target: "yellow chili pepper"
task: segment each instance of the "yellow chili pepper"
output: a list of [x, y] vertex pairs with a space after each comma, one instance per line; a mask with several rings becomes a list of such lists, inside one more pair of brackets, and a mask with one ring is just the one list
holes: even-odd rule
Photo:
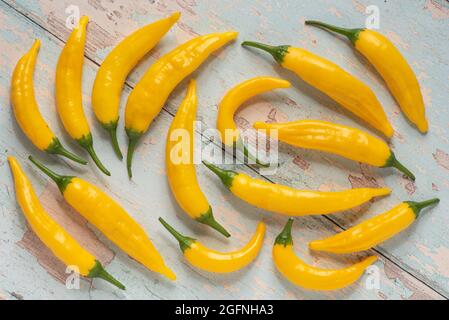
[[295, 189], [287, 186], [276, 184], [253, 178], [245, 174], [219, 168], [210, 163], [203, 161], [204, 164], [220, 178], [225, 186], [235, 195], [241, 199], [259, 208], [270, 211], [292, 216], [327, 214], [350, 209], [360, 205], [370, 200], [374, 197], [390, 194], [391, 190], [387, 188], [358, 188], [337, 192], [327, 192], [303, 190]]
[[394, 167], [401, 171], [408, 177], [415, 181], [415, 176], [397, 160], [394, 154], [385, 142], [365, 132], [355, 128], [317, 120], [301, 120], [293, 122], [268, 124], [261, 122], [256, 122], [253, 128], [260, 129], [267, 129], [268, 135], [271, 130], [277, 130], [279, 140], [298, 147], [323, 151], [340, 155], [346, 158], [379, 167]]
[[288, 45], [276, 46], [271, 46], [255, 42], [245, 41], [241, 45], [259, 48], [271, 54], [278, 63], [297, 74], [304, 81], [323, 92], [351, 112], [388, 137], [393, 136], [393, 130], [380, 103], [374, 93], [367, 85], [332, 62], [325, 59], [303, 49], [292, 47]]
[[194, 145], [194, 129], [193, 124], [195, 120], [198, 101], [196, 91], [196, 81], [191, 79], [187, 93], [174, 118], [167, 134], [166, 153], [166, 160], [167, 176], [172, 192], [181, 208], [192, 218], [201, 223], [208, 225], [227, 237], [231, 236], [214, 218], [211, 206], [199, 186], [193, 161]]
[[322, 269], [311, 266], [307, 264], [296, 256], [293, 247], [293, 242], [291, 234], [293, 219], [290, 218], [282, 231], [277, 237], [274, 244], [272, 253], [274, 262], [280, 273], [290, 281], [295, 284], [304, 288], [314, 290], [334, 290], [343, 288], [350, 285], [359, 279], [367, 267], [377, 260], [377, 256], [369, 256], [360, 262], [348, 267], [341, 269]]
[[263, 166], [266, 165], [250, 153], [243, 143], [234, 120], [234, 115], [242, 103], [259, 94], [278, 88], [288, 88], [291, 84], [287, 81], [282, 79], [265, 76], [261, 76], [259, 77], [255, 77], [238, 84], [227, 92], [221, 101], [218, 108], [217, 129], [219, 130], [222, 143], [228, 146], [234, 146], [243, 151], [244, 155], [258, 164]]
[[110, 177], [110, 172], [105, 168], [98, 158], [93, 148], [93, 142], [92, 137], [88, 123], [84, 113], [82, 102], [82, 73], [84, 54], [84, 48], [86, 37], [86, 29], [88, 21], [88, 17], [84, 16], [80, 19], [78, 26], [73, 30], [62, 51], [59, 58], [56, 71], [56, 99], [58, 112], [61, 120], [66, 130], [72, 138], [76, 140], [90, 155], [99, 169]]
[[359, 52], [367, 58], [379, 73], [385, 81], [389, 89], [407, 118], [423, 133], [428, 132], [428, 123], [425, 116], [425, 107], [419, 83], [412, 69], [405, 59], [391, 41], [381, 34], [376, 31], [362, 28], [350, 29], [342, 28], [316, 21], [306, 21], [306, 24], [320, 27], [329, 31], [336, 32], [347, 37]]
[[194, 266], [205, 271], [217, 273], [228, 273], [240, 270], [255, 260], [260, 251], [263, 241], [266, 228], [265, 224], [261, 221], [258, 225], [255, 233], [252, 238], [242, 249], [232, 252], [224, 253], [209, 249], [197, 241], [196, 239], [188, 237], [182, 235], [165, 222], [161, 217], [159, 220], [163, 225], [178, 241], [181, 249], [186, 259]]
[[81, 164], [86, 164], [87, 162], [65, 149], [44, 120], [41, 114], [35, 97], [33, 77], [37, 55], [41, 44], [40, 40], [36, 40], [31, 48], [18, 62], [13, 72], [11, 84], [11, 104], [13, 108], [15, 117], [22, 130], [28, 138], [37, 148], [50, 154], [56, 154], [61, 155]]
[[408, 201], [400, 204], [386, 212], [369, 219], [334, 236], [325, 239], [313, 241], [309, 243], [310, 249], [314, 250], [323, 251], [341, 254], [346, 253], [350, 253], [367, 250], [374, 247], [378, 244], [390, 238], [409, 227], [418, 217], [422, 209], [428, 206], [438, 203], [439, 199], [433, 199], [421, 202]]
[[175, 275], [165, 264], [162, 258], [143, 229], [119, 204], [98, 188], [86, 181], [76, 177], [58, 175], [30, 156], [29, 159], [34, 164], [55, 182], [67, 202], [88, 221], [98, 229], [111, 241], [131, 257], [141, 263], [150, 270], [157, 272], [172, 280], [176, 279]]
[[125, 111], [125, 127], [129, 140], [127, 160], [128, 177], [132, 177], [131, 167], [134, 150], [139, 139], [147, 130], [153, 120], [161, 110], [169, 95], [179, 82], [198, 68], [208, 57], [213, 52], [232, 40], [237, 37], [237, 32], [227, 32], [223, 33], [216, 33], [197, 37], [179, 46], [172, 51], [162, 57], [150, 67], [129, 95]]
[[124, 290], [124, 286], [107, 272], [99, 261], [90, 253], [81, 247], [79, 243], [45, 211], [38, 199], [29, 180], [14, 157], [9, 156], [8, 159], [14, 178], [17, 202], [18, 202], [28, 222], [32, 229], [43, 243], [51, 250], [53, 254], [67, 266], [76, 266], [79, 273], [84, 276], [91, 278], [100, 278], [107, 281], [121, 289]]
[[117, 139], [116, 131], [119, 117], [120, 96], [127, 76], [136, 65], [160, 40], [180, 17], [180, 13], [176, 12], [168, 17], [147, 25], [135, 31], [120, 42], [107, 56], [98, 70], [95, 80], [92, 93], [92, 104], [94, 112], [98, 120], [104, 129], [108, 131], [116, 154], [122, 159], [122, 154]]

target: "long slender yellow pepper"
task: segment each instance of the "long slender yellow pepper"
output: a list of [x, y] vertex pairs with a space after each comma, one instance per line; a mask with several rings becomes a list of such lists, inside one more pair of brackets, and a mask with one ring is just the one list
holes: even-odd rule
[[436, 198], [421, 202], [408, 201], [400, 204], [386, 212], [369, 219], [334, 236], [325, 239], [313, 241], [309, 243], [310, 249], [314, 250], [330, 252], [340, 254], [357, 252], [370, 249], [394, 236], [409, 227], [418, 217], [422, 209], [428, 206], [438, 203], [439, 199]]
[[222, 99], [219, 105], [218, 109], [217, 128], [220, 133], [220, 137], [223, 143], [228, 146], [234, 146], [239, 149], [242, 150], [245, 156], [260, 165], [266, 165], [252, 155], [245, 146], [241, 138], [237, 127], [234, 120], [234, 114], [243, 103], [249, 99], [257, 95], [274, 89], [283, 88], [288, 88], [291, 84], [285, 80], [277, 78], [265, 76], [252, 78], [238, 84], [229, 90]]
[[196, 116], [197, 105], [198, 101], [197, 97], [195, 80], [191, 80], [187, 92], [186, 96], [179, 107], [170, 127], [167, 135], [166, 152], [166, 162], [167, 176], [173, 195], [182, 209], [192, 218], [199, 222], [211, 227], [227, 237], [231, 236], [214, 218], [212, 209], [207, 200], [198, 183], [194, 163], [194, 123]]
[[99, 261], [90, 253], [81, 247], [79, 243], [45, 211], [38, 199], [29, 180], [14, 157], [9, 156], [8, 159], [14, 178], [17, 201], [23, 212], [31, 228], [42, 242], [51, 250], [53, 254], [67, 266], [76, 266], [79, 274], [91, 278], [100, 278], [107, 281], [121, 289], [124, 290], [124, 286], [107, 272]]
[[290, 70], [297, 74], [300, 78], [312, 86], [323, 92], [355, 115], [388, 137], [392, 137], [393, 130], [381, 105], [373, 91], [364, 83], [334, 63], [301, 48], [292, 47], [288, 45], [272, 46], [250, 41], [244, 41], [242, 45], [261, 49], [271, 54], [275, 60], [285, 68]]
[[267, 134], [270, 134], [271, 130], [277, 130], [279, 140], [298, 147], [309, 149], [319, 150], [339, 155], [349, 159], [379, 167], [395, 167], [411, 179], [415, 181], [415, 176], [397, 160], [394, 154], [385, 142], [365, 132], [355, 128], [317, 120], [301, 120], [293, 122], [270, 124], [261, 122], [254, 123], [254, 128], [259, 129], [266, 129]]
[[119, 116], [119, 110], [121, 93], [125, 82], [128, 75], [136, 65], [160, 40], [180, 17], [180, 13], [176, 12], [168, 17], [157, 21], [140, 28], [125, 38], [108, 54], [98, 70], [95, 80], [92, 93], [92, 105], [96, 117], [104, 129], [108, 131], [112, 142], [113, 147], [118, 157], [122, 160], [122, 154], [117, 139], [116, 133]]
[[158, 219], [163, 225], [178, 241], [181, 249], [186, 259], [194, 266], [205, 271], [217, 273], [228, 273], [240, 270], [255, 260], [259, 253], [262, 246], [266, 227], [264, 223], [260, 222], [258, 225], [255, 233], [251, 239], [244, 247], [239, 250], [227, 253], [224, 253], [209, 249], [193, 238], [187, 237], [182, 235], [161, 218]]
[[39, 150], [44, 151], [50, 154], [58, 154], [70, 159], [81, 164], [86, 164], [87, 162], [65, 149], [49, 127], [40, 113], [38, 105], [36, 101], [34, 87], [33, 76], [38, 52], [41, 44], [40, 40], [36, 40], [31, 48], [18, 62], [13, 72], [11, 84], [11, 102], [16, 120], [24, 133], [28, 138]]
[[276, 184], [253, 178], [245, 174], [219, 168], [213, 164], [203, 161], [204, 164], [220, 178], [224, 185], [235, 195], [241, 199], [259, 208], [269, 211], [291, 216], [316, 215], [327, 214], [350, 209], [358, 206], [370, 200], [375, 197], [389, 194], [391, 190], [387, 188], [358, 188], [336, 192], [327, 192], [303, 190], [296, 189], [283, 185]]
[[425, 109], [424, 102], [419, 83], [412, 69], [400, 52], [389, 39], [376, 31], [362, 28], [350, 29], [342, 28], [316, 21], [306, 21], [306, 24], [317, 26], [330, 31], [346, 36], [360, 53], [366, 57], [383, 78], [392, 94], [407, 118], [411, 122], [423, 133], [428, 132], [428, 123], [425, 116]]
[[66, 130], [72, 138], [76, 140], [90, 155], [99, 169], [110, 177], [110, 173], [104, 166], [98, 158], [93, 147], [93, 141], [88, 122], [84, 113], [82, 101], [82, 74], [84, 55], [84, 48], [86, 37], [86, 29], [88, 22], [88, 17], [84, 16], [80, 18], [78, 26], [73, 30], [62, 51], [59, 58], [56, 71], [56, 99], [58, 112], [61, 120]]
[[143, 229], [118, 203], [98, 188], [86, 181], [76, 177], [59, 175], [49, 169], [30, 155], [29, 159], [34, 164], [54, 181], [57, 185], [63, 196], [66, 201], [90, 223], [98, 229], [111, 241], [131, 257], [152, 271], [157, 272], [172, 280], [176, 279], [175, 275], [165, 264], [161, 256], [153, 245]]
[[135, 147], [139, 139], [147, 130], [152, 121], [159, 113], [170, 94], [179, 82], [198, 68], [209, 56], [213, 52], [237, 37], [238, 32], [227, 32], [223, 33], [216, 33], [197, 37], [179, 46], [162, 57], [150, 67], [129, 95], [125, 111], [125, 127], [129, 140], [127, 160], [128, 177], [132, 177], [131, 165]]
[[311, 266], [307, 264], [296, 256], [293, 247], [293, 243], [291, 231], [293, 220], [290, 218], [282, 231], [277, 237], [274, 244], [272, 252], [274, 263], [281, 274], [294, 284], [306, 289], [315, 290], [337, 290], [349, 286], [359, 279], [367, 267], [377, 260], [377, 256], [369, 256], [360, 262], [348, 267], [341, 269], [322, 269]]

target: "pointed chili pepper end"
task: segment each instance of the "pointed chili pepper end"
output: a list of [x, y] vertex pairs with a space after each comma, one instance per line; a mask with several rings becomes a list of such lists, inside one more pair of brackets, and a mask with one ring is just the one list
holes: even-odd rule
[[95, 264], [93, 268], [90, 271], [88, 275], [89, 278], [100, 278], [112, 284], [122, 290], [125, 290], [126, 288], [124, 285], [107, 272], [102, 265], [98, 260], [95, 260]]
[[184, 254], [185, 250], [189, 249], [192, 243], [196, 241], [196, 239], [188, 237], [185, 236], [181, 234], [168, 224], [163, 218], [159, 217], [159, 219], [158, 219], [163, 226], [178, 240], [180, 247]]
[[407, 203], [413, 211], [415, 213], [416, 217], [417, 218], [422, 210], [427, 207], [429, 206], [438, 204], [440, 201], [440, 199], [436, 198], [434, 198], [432, 199], [420, 202], [411, 201], [407, 201], [404, 203]]
[[293, 218], [289, 218], [289, 219], [281, 232], [276, 238], [275, 241], [275, 245], [277, 244], [282, 245], [285, 247], [288, 245], [293, 245], [293, 242], [291, 232], [292, 226], [294, 221]]
[[221, 225], [216, 221], [214, 215], [213, 217], [213, 212], [211, 207], [209, 205], [209, 208], [207, 212], [203, 214], [198, 218], [196, 220], [201, 223], [209, 226], [228, 238], [231, 236], [229, 232]]

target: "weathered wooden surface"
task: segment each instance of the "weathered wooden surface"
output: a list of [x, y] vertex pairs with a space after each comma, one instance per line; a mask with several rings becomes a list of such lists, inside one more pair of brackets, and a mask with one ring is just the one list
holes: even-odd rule
[[[449, 192], [449, 139], [448, 73], [449, 8], [445, 1], [293, 1], [171, 1], [161, 2], [135, 1], [131, 7], [128, 1], [77, 1], [81, 13], [90, 16], [83, 84], [85, 106], [92, 127], [96, 149], [113, 174], [111, 178], [103, 177], [95, 167], [81, 168], [41, 154], [26, 140], [12, 117], [9, 104], [9, 83], [13, 66], [37, 37], [43, 41], [35, 76], [36, 90], [43, 114], [62, 141], [72, 149], [82, 153], [66, 136], [55, 113], [54, 100], [54, 71], [60, 50], [70, 31], [65, 27], [66, 9], [74, 1], [19, 1], [1, 0], [0, 5], [0, 40], [4, 45], [0, 54], [0, 100], [1, 116], [0, 143], [5, 152], [0, 155], [1, 186], [0, 193], [1, 218], [0, 229], [0, 299], [39, 298], [118, 298], [156, 299], [173, 298], [202, 298], [359, 299], [436, 299], [449, 297], [449, 255], [447, 231], [449, 220], [446, 212]], [[176, 205], [167, 185], [163, 160], [166, 131], [184, 93], [185, 82], [178, 87], [138, 148], [134, 166], [135, 179], [128, 183], [123, 163], [117, 160], [104, 133], [99, 129], [90, 110], [90, 92], [98, 65], [116, 42], [137, 27], [166, 15], [175, 10], [182, 11], [181, 20], [130, 77], [122, 99], [124, 104], [129, 91], [149, 65], [163, 53], [197, 34], [234, 29], [240, 32], [238, 41], [216, 54], [194, 74], [198, 81], [200, 104], [198, 114], [204, 129], [215, 127], [217, 104], [225, 91], [238, 82], [257, 75], [278, 75], [292, 81], [294, 87], [256, 98], [236, 115], [239, 125], [245, 129], [254, 121], [269, 119], [281, 121], [303, 118], [318, 118], [363, 128], [363, 124], [347, 115], [333, 102], [274, 64], [267, 55], [241, 48], [238, 42], [248, 39], [305, 47], [336, 62], [371, 86], [383, 104], [396, 132], [392, 145], [396, 153], [418, 176], [417, 183], [411, 183], [392, 170], [366, 167], [325, 154], [280, 146], [280, 170], [266, 179], [298, 187], [336, 190], [363, 185], [388, 186], [394, 190], [392, 195], [356, 210], [332, 216], [296, 219], [294, 237], [298, 254], [318, 266], [347, 265], [361, 256], [338, 257], [308, 252], [306, 244], [309, 240], [327, 236], [384, 210], [405, 199], [422, 199], [437, 196], [443, 201], [407, 231], [377, 248], [380, 285], [377, 289], [366, 286], [369, 276], [347, 289], [328, 293], [310, 292], [294, 287], [279, 276], [271, 261], [271, 244], [286, 218], [254, 209], [229, 194], [213, 176], [198, 167], [200, 182], [214, 208], [217, 218], [230, 228], [233, 238], [224, 241], [213, 233], [189, 220]], [[60, 171], [81, 176], [96, 183], [121, 202], [146, 229], [163, 255], [178, 275], [177, 283], [168, 283], [132, 261], [66, 207], [56, 189], [40, 174], [24, 161], [31, 152]], [[362, 26], [366, 18], [365, 6], [375, 4], [380, 10], [380, 31], [391, 38], [411, 63], [419, 78], [425, 97], [430, 125], [430, 134], [423, 136], [409, 126], [376, 73], [345, 41], [319, 30], [303, 26], [304, 19], [318, 18], [341, 25]], [[7, 153], [19, 157], [49, 211], [103, 261], [110, 262], [108, 269], [128, 286], [126, 293], [119, 292], [98, 280], [92, 288], [84, 281], [80, 290], [68, 290], [61, 281], [67, 276], [63, 268], [30, 233], [15, 201], [11, 177], [6, 160]], [[211, 246], [224, 251], [241, 246], [248, 240], [258, 220], [263, 219], [269, 225], [263, 251], [254, 264], [239, 273], [223, 276], [199, 272], [185, 263], [176, 244], [157, 222], [157, 216], [163, 216], [177, 228]], [[127, 142], [120, 124], [119, 137], [123, 149]], [[238, 168], [256, 175], [249, 167]]]

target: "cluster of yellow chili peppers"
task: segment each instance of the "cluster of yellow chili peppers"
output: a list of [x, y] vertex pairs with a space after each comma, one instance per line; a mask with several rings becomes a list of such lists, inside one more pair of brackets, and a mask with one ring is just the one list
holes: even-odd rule
[[[136, 145], [177, 85], [200, 66], [213, 52], [237, 37], [236, 31], [199, 36], [181, 45], [162, 57], [148, 69], [129, 95], [125, 112], [125, 127], [129, 140], [127, 159], [128, 175], [132, 176], [131, 164]], [[119, 204], [94, 185], [77, 177], [58, 175], [30, 155], [30, 160], [55, 182], [67, 202], [118, 247], [147, 268], [174, 280], [176, 276], [168, 267], [144, 231]], [[393, 130], [379, 101], [368, 86], [335, 64], [306, 50], [285, 45], [276, 47], [246, 40], [242, 45], [261, 49], [268, 52], [284, 67], [294, 72], [307, 83], [321, 91], [389, 138], [393, 136]], [[256, 207], [289, 216], [320, 215], [351, 209], [379, 196], [389, 195], [389, 188], [359, 188], [337, 192], [301, 190], [252, 178], [245, 174], [222, 169], [208, 162], [203, 162], [233, 194]], [[267, 135], [276, 130], [279, 140], [298, 147], [334, 153], [352, 160], [380, 167], [395, 167], [413, 181], [416, 177], [402, 164], [384, 141], [358, 129], [318, 120], [300, 120], [287, 123], [255, 123], [253, 128], [266, 130]], [[175, 199], [188, 216], [228, 237], [229, 233], [214, 217], [212, 208], [198, 183], [193, 162], [193, 136], [198, 100], [195, 80], [191, 80], [186, 94], [168, 131], [166, 147], [166, 164], [168, 181]], [[121, 159], [122, 155], [116, 134], [119, 117], [120, 96], [127, 76], [136, 65], [159, 41], [179, 19], [181, 13], [177, 12], [168, 17], [142, 27], [127, 37], [112, 50], [99, 68], [92, 91], [92, 104], [95, 115], [103, 128], [109, 132], [115, 153]], [[422, 133], [428, 130], [420, 88], [413, 71], [399, 52], [387, 38], [374, 31], [362, 29], [346, 29], [315, 21], [305, 23], [347, 36], [355, 46], [377, 69], [407, 117]], [[88, 17], [82, 17], [61, 52], [56, 71], [56, 100], [58, 113], [65, 129], [89, 154], [102, 172], [111, 175], [94, 152], [92, 135], [83, 110], [81, 84]], [[15, 183], [17, 200], [33, 230], [58, 258], [68, 265], [77, 265], [82, 276], [99, 277], [123, 289], [123, 285], [106, 271], [98, 260], [82, 247], [45, 212], [17, 160], [10, 156], [9, 160]], [[392, 237], [412, 224], [423, 208], [438, 203], [438, 198], [421, 202], [405, 201], [390, 210], [329, 238], [310, 242], [309, 249], [342, 254], [367, 250]], [[31, 49], [19, 60], [12, 76], [11, 99], [15, 116], [22, 130], [38, 149], [54, 154], [58, 154], [83, 164], [87, 163], [63, 147], [41, 116], [34, 94], [33, 74], [40, 43], [37, 39]], [[292, 230], [293, 218], [289, 220], [273, 244], [273, 260], [279, 272], [292, 282], [307, 289], [332, 290], [347, 286], [356, 281], [377, 257], [371, 256], [356, 264], [339, 270], [321, 269], [308, 265], [296, 256], [293, 250]], [[236, 271], [246, 266], [256, 258], [262, 247], [266, 226], [260, 221], [253, 236], [244, 247], [236, 251], [224, 253], [207, 248], [195, 239], [181, 234], [160, 217], [160, 222], [177, 240], [186, 259], [195, 267], [211, 272], [224, 273]], [[240, 83], [226, 93], [219, 105], [217, 124], [223, 144], [240, 149], [247, 158], [262, 166], [267, 165], [249, 151], [240, 136], [233, 117], [240, 105], [253, 96], [275, 89], [291, 87], [288, 81], [267, 76], [259, 76]], [[185, 130], [189, 135], [189, 149], [177, 150], [178, 130]], [[174, 162], [175, 155], [187, 161]]]

